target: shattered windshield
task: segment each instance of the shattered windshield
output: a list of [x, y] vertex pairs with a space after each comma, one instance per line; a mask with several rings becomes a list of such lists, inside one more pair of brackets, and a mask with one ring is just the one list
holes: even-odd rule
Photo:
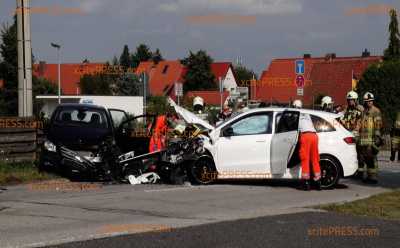
[[56, 124], [59, 125], [73, 126], [99, 128], [107, 128], [108, 126], [107, 120], [106, 116], [105, 111], [99, 109], [79, 108], [70, 107], [64, 108], [58, 112], [56, 119]]

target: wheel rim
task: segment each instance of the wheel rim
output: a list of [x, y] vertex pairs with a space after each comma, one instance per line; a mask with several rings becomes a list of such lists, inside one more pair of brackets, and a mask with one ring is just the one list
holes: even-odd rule
[[320, 160], [321, 172], [321, 185], [322, 187], [327, 188], [334, 186], [335, 182], [336, 183], [339, 172], [337, 166], [331, 161], [327, 159], [322, 159], [324, 160]]
[[208, 161], [204, 160], [199, 160], [201, 161], [197, 161], [193, 167], [192, 172], [192, 173], [196, 180], [204, 184], [214, 181], [215, 177], [214, 171], [211, 168]]

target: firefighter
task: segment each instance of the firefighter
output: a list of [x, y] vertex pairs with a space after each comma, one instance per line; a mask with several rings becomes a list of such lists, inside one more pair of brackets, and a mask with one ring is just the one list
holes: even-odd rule
[[347, 105], [344, 111], [344, 115], [340, 118], [340, 122], [342, 123], [345, 128], [352, 132], [355, 137], [356, 141], [356, 143], [358, 143], [359, 137], [359, 133], [361, 126], [361, 119], [364, 108], [360, 105], [358, 103], [358, 95], [355, 91], [351, 91], [347, 93]]
[[395, 156], [397, 151], [398, 153], [398, 161], [400, 161], [400, 112], [397, 112], [396, 120], [393, 124], [390, 135], [391, 137], [391, 155], [390, 160], [393, 161], [395, 160]]
[[[360, 136], [359, 141], [359, 151], [360, 153], [359, 158], [360, 158], [359, 162], [358, 175], [362, 177], [363, 181], [367, 183], [377, 184], [377, 172], [378, 170], [377, 155], [379, 151], [379, 147], [383, 144], [383, 140], [381, 136], [382, 120], [381, 112], [374, 104], [374, 96], [371, 92], [366, 92], [363, 98], [364, 102], [364, 109], [361, 120]], [[366, 163], [367, 169], [367, 177], [368, 178], [364, 179], [364, 169]]]
[[334, 103], [331, 97], [329, 96], [324, 96], [321, 100], [321, 107], [322, 111], [331, 112], [333, 112], [333, 107]]
[[301, 100], [297, 99], [298, 100], [294, 100], [292, 105], [293, 105], [294, 108], [302, 108], [302, 104], [303, 105]]
[[301, 163], [302, 172], [301, 177], [303, 181], [302, 189], [307, 191], [310, 190], [310, 175], [311, 171], [310, 166], [311, 161], [314, 182], [317, 190], [321, 190], [321, 171], [319, 162], [318, 137], [310, 116], [309, 114], [301, 113], [299, 120], [299, 130], [300, 134], [299, 139], [300, 142], [299, 155]]
[[157, 117], [154, 130], [152, 135], [150, 139], [149, 150], [149, 152], [154, 152], [162, 150], [166, 147], [166, 143], [167, 125], [167, 116], [165, 115], [161, 115]]

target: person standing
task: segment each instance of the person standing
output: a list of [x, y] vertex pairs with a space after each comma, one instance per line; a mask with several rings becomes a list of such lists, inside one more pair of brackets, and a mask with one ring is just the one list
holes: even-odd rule
[[[359, 144], [360, 144], [360, 150], [358, 174], [360, 177], [362, 176], [364, 182], [369, 183], [375, 184], [378, 182], [377, 177], [378, 168], [377, 155], [379, 152], [379, 147], [383, 144], [383, 140], [381, 135], [382, 123], [382, 119], [381, 112], [374, 104], [374, 95], [368, 91], [363, 97], [364, 103], [365, 108], [362, 115], [361, 124]], [[365, 164], [367, 167], [367, 177], [368, 178], [364, 179]]]
[[315, 185], [317, 190], [321, 190], [321, 171], [319, 161], [320, 160], [318, 146], [318, 137], [310, 116], [309, 114], [301, 113], [299, 119], [299, 138], [300, 144], [299, 155], [301, 163], [302, 174], [301, 175], [303, 182], [301, 189], [308, 191], [310, 188], [311, 168], [310, 161], [312, 165], [312, 172]]
[[398, 161], [400, 161], [400, 112], [397, 112], [396, 119], [396, 120], [393, 124], [390, 135], [391, 137], [391, 155], [390, 160], [393, 162], [395, 160], [396, 152], [398, 152]]
[[[357, 158], [359, 162], [360, 160], [360, 136], [361, 122], [362, 116], [364, 109], [361, 105], [358, 104], [358, 95], [355, 91], [351, 91], [347, 93], [347, 105], [344, 111], [343, 115], [340, 119], [341, 124], [348, 130], [352, 132], [355, 137], [356, 142]], [[356, 177], [362, 177], [363, 171], [361, 171], [356, 174]], [[364, 165], [359, 164], [359, 168], [364, 167]], [[361, 175], [357, 174], [361, 173]]]

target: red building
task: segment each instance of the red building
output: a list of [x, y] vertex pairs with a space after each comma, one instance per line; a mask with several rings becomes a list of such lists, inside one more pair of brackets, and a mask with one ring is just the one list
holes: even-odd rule
[[[256, 94], [252, 94], [252, 99], [267, 102], [272, 102], [287, 103], [297, 99], [302, 99], [305, 105], [311, 106], [315, 98], [321, 95], [328, 95], [332, 97], [336, 104], [346, 104], [345, 94], [352, 89], [354, 80], [360, 79], [362, 74], [367, 68], [371, 64], [381, 61], [382, 57], [378, 56], [371, 56], [367, 53], [363, 53], [362, 57], [338, 57], [334, 54], [329, 54], [324, 57], [313, 58], [309, 55], [306, 55], [302, 58], [273, 59], [267, 70], [264, 70], [260, 79], [252, 90]], [[305, 96], [298, 96], [297, 92], [295, 66], [295, 60], [303, 59], [305, 63], [305, 73], [304, 71], [305, 84], [303, 92]]]
[[[78, 64], [60, 64], [61, 85], [62, 95], [80, 95], [80, 89], [79, 85], [80, 77], [85, 73], [93, 73], [96, 71], [101, 71], [105, 63], [82, 63]], [[46, 64], [45, 62], [41, 62], [38, 64], [33, 64], [33, 75], [45, 78], [56, 84], [57, 84], [58, 80], [58, 64]]]

